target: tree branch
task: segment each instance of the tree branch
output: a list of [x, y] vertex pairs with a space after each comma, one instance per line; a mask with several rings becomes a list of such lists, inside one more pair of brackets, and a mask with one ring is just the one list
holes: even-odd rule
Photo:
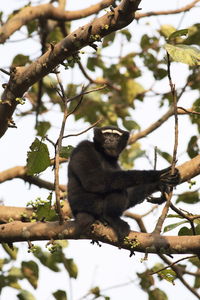
[[60, 21], [70, 21], [80, 19], [97, 13], [101, 10], [111, 5], [115, 0], [103, 0], [98, 3], [84, 9], [73, 11], [65, 11], [60, 7], [55, 7], [51, 4], [45, 4], [37, 6], [31, 7], [29, 6], [22, 9], [5, 23], [0, 30], [0, 43], [4, 43], [11, 35], [29, 22], [38, 18], [43, 18]]
[[[171, 254], [184, 254], [189, 253], [197, 254], [200, 250], [200, 236], [163, 236], [145, 233], [131, 232], [127, 238], [123, 243], [119, 243], [116, 234], [112, 229], [101, 224], [93, 224], [92, 231], [85, 235], [80, 237], [80, 239], [88, 239], [97, 240], [118, 247], [132, 251], [144, 252], [145, 253], [148, 248], [148, 253], [159, 253], [160, 249], [162, 249], [162, 253]], [[5, 242], [7, 243], [14, 242], [43, 240], [70, 239], [78, 238], [77, 237], [73, 221], [67, 221], [61, 225], [57, 222], [46, 222], [26, 223], [17, 221], [6, 224], [0, 224], [0, 242]]]
[[[0, 224], [5, 223], [7, 223], [14, 220], [15, 221], [24, 221], [25, 219], [28, 220], [32, 217], [33, 213], [35, 213], [35, 209], [31, 208], [23, 207], [5, 206], [0, 206]], [[63, 212], [66, 218], [72, 218], [72, 214], [68, 201], [65, 201], [63, 206], [62, 207]], [[52, 206], [52, 210], [55, 209], [55, 206]]]
[[16, 97], [22, 97], [25, 91], [36, 82], [38, 81], [54, 69], [68, 57], [75, 55], [76, 52], [87, 45], [94, 45], [94, 42], [100, 41], [105, 36], [128, 25], [134, 20], [135, 14], [141, 0], [123, 0], [120, 4], [110, 12], [107, 13], [103, 16], [95, 19], [89, 23], [79, 28], [70, 34], [65, 38], [54, 46], [51, 46], [47, 52], [28, 66], [24, 67], [18, 67], [13, 70], [9, 81], [2, 96], [2, 102], [0, 105], [0, 137], [2, 137], [6, 131], [11, 120], [13, 114], [17, 105]]
[[[19, 178], [24, 180], [25, 182], [29, 182], [30, 184], [34, 184], [39, 187], [41, 188], [45, 188], [49, 190], [54, 190], [54, 184], [50, 182], [44, 180], [36, 176], [27, 175], [27, 170], [26, 166], [17, 166], [0, 172], [0, 183], [2, 183], [6, 181]], [[67, 191], [66, 190], [66, 186], [64, 185], [59, 185], [60, 190], [63, 192]], [[59, 162], [61, 163], [66, 162], [66, 159], [60, 157]], [[54, 163], [54, 159], [50, 161], [52, 166]]]
[[[129, 140], [129, 144], [133, 144], [134, 143], [139, 139], [146, 137], [148, 134], [152, 132], [158, 128], [174, 114], [174, 108], [172, 105], [167, 112], [160, 118], [145, 129], [135, 134], [132, 134]], [[195, 114], [197, 113], [190, 109], [184, 109], [181, 107], [177, 107], [177, 111], [178, 115], [191, 114]]]
[[[41, 184], [41, 182], [45, 182], [38, 178], [37, 177], [37, 181], [34, 176], [28, 176], [26, 173], [26, 167], [24, 166], [17, 166], [4, 171], [0, 173], [0, 183], [2, 183], [8, 180], [14, 179], [16, 178], [20, 178], [24, 180], [29, 182], [38, 185], [39, 187], [42, 187], [50, 189], [52, 188], [45, 187], [45, 184], [41, 186], [39, 186], [39, 184], [37, 184], [38, 180]], [[199, 155], [177, 167], [180, 173], [181, 181], [180, 183], [183, 183], [200, 174], [200, 153]], [[65, 192], [65, 187], [62, 185], [60, 185], [60, 189]], [[48, 183], [47, 186], [52, 185], [51, 183]], [[34, 178], [35, 179], [30, 179], [30, 178]]]
[[[182, 183], [189, 180], [194, 177], [200, 174], [200, 155], [197, 156], [191, 160], [186, 162], [176, 168], [179, 170], [181, 179], [181, 183]], [[12, 207], [0, 206], [0, 222], [8, 222], [10, 217], [11, 218], [15, 220], [21, 220], [21, 209], [26, 211], [26, 208], [20, 208]], [[16, 177], [14, 178], [20, 178], [24, 179], [23, 177], [17, 176], [17, 170], [24, 170], [25, 167], [17, 167], [10, 169], [0, 173], [0, 182], [3, 182], [7, 180], [14, 179], [13, 175], [15, 170]], [[68, 202], [66, 201], [63, 208], [64, 214], [67, 216], [71, 215], [71, 211], [70, 211]], [[65, 192], [66, 190], [66, 186], [62, 185], [60, 185], [60, 187], [61, 191]], [[124, 215], [130, 217], [130, 213], [128, 212]], [[7, 209], [7, 220], [5, 217], [5, 212]], [[20, 215], [18, 215], [17, 209], [20, 209]], [[30, 182], [37, 185], [38, 186], [37, 182]], [[47, 183], [49, 184], [53, 187], [53, 183]], [[41, 187], [48, 188], [43, 185]], [[11, 176], [8, 176], [10, 172]], [[26, 176], [28, 175], [23, 175]]]
[[[184, 270], [178, 265], [171, 265], [171, 269], [176, 273], [178, 278], [187, 289], [192, 293], [199, 299], [200, 299], [200, 295], [197, 292], [193, 287], [189, 285], [188, 281], [186, 281], [183, 277], [183, 272], [185, 272], [185, 270]], [[162, 254], [159, 254], [160, 258], [167, 264], [170, 265], [171, 263], [171, 262], [167, 257]]]
[[189, 4], [186, 5], [181, 8], [173, 10], [159, 11], [153, 12], [153, 11], [145, 13], [137, 13], [135, 18], [137, 19], [137, 20], [145, 17], [154, 16], [165, 15], [176, 14], [189, 11], [191, 8], [195, 7], [195, 6], [200, 0], [195, 0], [193, 1]]

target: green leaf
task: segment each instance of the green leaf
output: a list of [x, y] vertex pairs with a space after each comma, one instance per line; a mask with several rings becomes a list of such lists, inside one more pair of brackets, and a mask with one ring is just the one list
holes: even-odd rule
[[106, 47], [112, 44], [113, 44], [116, 34], [116, 32], [113, 32], [105, 36], [103, 40], [102, 47]]
[[15, 67], [20, 66], [24, 66], [28, 63], [30, 63], [30, 61], [29, 56], [21, 55], [23, 54], [19, 54], [15, 56], [12, 62], [12, 66]]
[[24, 276], [36, 290], [37, 287], [37, 285], [39, 274], [39, 269], [37, 264], [33, 261], [26, 261], [28, 262], [23, 261], [21, 265], [22, 267], [22, 272]]
[[18, 299], [23, 300], [36, 300], [36, 299], [29, 291], [23, 290], [20, 292], [21, 293], [17, 295]]
[[43, 171], [48, 167], [50, 166], [51, 160], [50, 162], [49, 152], [47, 147], [46, 144], [42, 143], [37, 137], [30, 147], [31, 152], [30, 150], [27, 154], [27, 174], [30, 175], [31, 175], [42, 172]]
[[189, 158], [194, 158], [196, 156], [200, 153], [200, 149], [198, 143], [198, 137], [196, 136], [192, 136], [188, 144], [187, 150], [188, 154], [191, 157]]
[[53, 296], [54, 296], [56, 300], [67, 300], [67, 296], [66, 292], [62, 290], [59, 290], [55, 292], [54, 291]]
[[145, 152], [143, 150], [142, 151], [139, 143], [134, 143], [125, 149], [120, 156], [120, 163], [124, 169], [128, 169], [126, 170], [133, 168], [134, 164], [134, 160], [138, 158], [143, 156]]
[[2, 18], [3, 16], [3, 11], [0, 11], [0, 20], [2, 23], [3, 24]]
[[164, 269], [166, 270], [163, 270], [158, 273], [159, 275], [160, 276], [164, 279], [172, 283], [173, 285], [174, 283], [174, 281], [176, 278], [177, 277], [175, 272], [173, 270], [169, 269]]
[[[58, 261], [55, 259], [55, 255], [54, 253], [52, 254], [46, 251], [41, 251], [43, 250], [39, 247], [38, 246], [36, 250], [33, 254], [42, 264], [50, 269], [55, 272], [59, 272], [60, 270], [58, 266], [57, 265]], [[63, 260], [59, 259], [60, 262]]]
[[145, 270], [147, 271], [141, 273], [137, 273], [138, 276], [140, 280], [140, 283], [139, 283], [141, 287], [144, 291], [149, 291], [149, 290], [154, 284], [154, 280], [153, 276], [149, 274], [149, 270]]
[[157, 150], [158, 154], [168, 162], [171, 164], [172, 160], [172, 156], [168, 153], [164, 151], [161, 151], [161, 150], [157, 148]]
[[164, 232], [167, 232], [172, 230], [181, 225], [185, 223], [188, 223], [188, 221], [182, 221], [180, 222], [168, 225], [164, 228]]
[[100, 289], [97, 285], [96, 287], [94, 287], [90, 289], [90, 293], [96, 296], [97, 297], [101, 296], [100, 295]]
[[10, 281], [12, 282], [8, 282], [10, 283], [5, 286], [9, 285], [12, 289], [13, 288], [19, 290], [21, 290], [21, 288], [20, 284], [16, 281]]
[[38, 205], [36, 212], [37, 220], [42, 221], [53, 221], [58, 220], [58, 216], [55, 210], [56, 209], [52, 209], [51, 204], [51, 202], [47, 202], [45, 203], [44, 203], [40, 205]]
[[96, 60], [95, 57], [89, 57], [87, 61], [87, 69], [89, 69], [89, 70], [94, 72], [95, 70], [96, 63], [95, 65]]
[[61, 31], [60, 27], [56, 26], [58, 27], [52, 27], [54, 28], [48, 35], [48, 40], [47, 38], [48, 43], [53, 43], [51, 44], [57, 43], [61, 40], [63, 39], [63, 35]]
[[157, 80], [161, 80], [165, 77], [167, 76], [167, 70], [162, 68], [157, 68], [155, 69], [154, 67], [153, 74], [155, 79]]
[[94, 57], [89, 57], [87, 63], [87, 68], [91, 71], [95, 71], [96, 67], [98, 67], [102, 69], [105, 67], [103, 62], [100, 56], [92, 56]]
[[149, 296], [148, 300], [167, 300], [168, 298], [166, 294], [161, 290], [157, 288], [155, 288], [155, 289], [149, 292]]
[[68, 159], [71, 154], [72, 150], [73, 152], [74, 147], [70, 145], [65, 147], [61, 147], [60, 154], [61, 157]]
[[169, 40], [171, 40], [178, 37], [187, 35], [188, 33], [188, 29], [184, 29], [176, 31], [171, 34], [170, 33]]
[[176, 33], [176, 28], [174, 26], [166, 24], [165, 24], [161, 26], [159, 30], [160, 32], [164, 37], [169, 38], [175, 31]]
[[35, 133], [39, 136], [44, 137], [51, 126], [50, 122], [38, 122], [37, 126], [36, 127], [37, 133]]
[[200, 276], [195, 276], [195, 280], [194, 287], [195, 289], [199, 289], [200, 287]]
[[193, 235], [193, 234], [192, 230], [186, 227], [183, 227], [179, 230], [178, 235], [179, 236], [189, 236]]
[[0, 293], [2, 289], [2, 288], [10, 286], [8, 287], [11, 287], [17, 289], [21, 289], [20, 285], [18, 284], [17, 279], [15, 276], [10, 276], [0, 275]]
[[130, 41], [132, 37], [132, 36], [129, 30], [125, 29], [123, 29], [119, 32], [126, 37], [127, 41]]
[[75, 264], [73, 259], [64, 259], [64, 261], [63, 262], [65, 267], [68, 272], [70, 277], [73, 278], [77, 278], [78, 273], [78, 269], [76, 264]]
[[[159, 40], [158, 38], [154, 36], [150, 36], [146, 34], [144, 34], [141, 39], [140, 44], [140, 45], [142, 49], [143, 50], [145, 50], [145, 51], [142, 51], [140, 54], [141, 57], [145, 58], [146, 54], [148, 57], [149, 53], [146, 50], [149, 49], [150, 47], [152, 51], [153, 48], [153, 50], [158, 51], [160, 48], [159, 44]], [[156, 61], [157, 63], [157, 60]]]
[[145, 91], [144, 87], [141, 84], [130, 78], [124, 78], [123, 82], [121, 84], [121, 92], [123, 100], [126, 103], [133, 105], [133, 102], [136, 97]]
[[16, 260], [17, 258], [18, 248], [16, 247], [12, 247], [7, 244], [7, 243], [3, 243], [1, 244], [3, 248], [12, 260]]
[[200, 224], [199, 224], [195, 227], [195, 231], [196, 235], [200, 235]]
[[176, 45], [176, 46], [168, 44], [165, 44], [164, 47], [174, 61], [183, 63], [187, 64], [191, 66], [200, 65], [200, 50], [193, 46], [181, 45]]
[[[199, 132], [200, 132], [200, 128], [199, 115], [196, 115], [190, 114], [190, 118], [192, 122], [192, 124], [196, 124]], [[199, 82], [200, 72], [196, 74], [198, 75], [197, 76], [196, 78], [194, 74], [197, 72], [193, 73], [193, 75], [191, 79], [190, 76], [188, 80], [190, 80], [195, 83], [194, 89], [199, 89]], [[200, 98], [199, 98], [193, 103], [192, 108], [193, 110], [197, 112], [200, 112]]]
[[200, 32], [200, 25], [198, 22], [197, 24], [193, 24], [192, 26], [188, 28], [188, 37], [184, 40], [184, 44], [193, 45], [200, 45], [200, 40], [199, 36]]
[[191, 263], [199, 269], [200, 269], [200, 262], [198, 257], [194, 257], [189, 259], [190, 263]]
[[200, 200], [199, 193], [196, 191], [192, 191], [194, 192], [186, 192], [179, 196], [177, 200], [176, 199], [176, 203], [182, 202], [190, 204], [194, 204], [199, 202]]
[[26, 27], [27, 27], [29, 37], [35, 30], [36, 32], [36, 30], [38, 26], [38, 20], [35, 19], [27, 23]]
[[136, 130], [139, 130], [140, 128], [140, 126], [133, 120], [131, 120], [123, 119], [123, 126], [129, 131], [134, 130], [132, 129]]
[[24, 278], [22, 272], [23, 271], [19, 268], [13, 267], [9, 270], [8, 274], [10, 274], [8, 275], [14, 277], [18, 279], [23, 279]]
[[0, 270], [1, 272], [4, 266], [4, 264], [6, 264], [10, 262], [8, 259], [0, 259]]

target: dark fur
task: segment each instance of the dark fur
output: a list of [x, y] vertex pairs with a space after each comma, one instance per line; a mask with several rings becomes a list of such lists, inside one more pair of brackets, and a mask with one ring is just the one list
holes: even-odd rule
[[[82, 231], [97, 219], [110, 224], [117, 233], [119, 238], [122, 238], [128, 234], [129, 230], [129, 225], [124, 221], [120, 217], [126, 209], [132, 207], [141, 202], [148, 196], [154, 192], [160, 190], [161, 186], [168, 184], [175, 185], [177, 182], [177, 175], [169, 175], [170, 168], [159, 171], [153, 170], [147, 171], [133, 170], [127, 171], [121, 170], [118, 164], [118, 157], [121, 151], [126, 147], [129, 136], [129, 132], [111, 127], [94, 128], [94, 142], [84, 141], [77, 146], [72, 153], [69, 164], [68, 171], [69, 180], [68, 185], [68, 197], [71, 208], [77, 224], [77, 229]], [[102, 131], [108, 129], [115, 129], [123, 135], [108, 133], [102, 134]]]

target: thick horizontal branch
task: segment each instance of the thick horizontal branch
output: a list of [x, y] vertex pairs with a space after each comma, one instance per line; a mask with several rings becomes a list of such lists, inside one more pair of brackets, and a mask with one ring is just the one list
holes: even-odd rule
[[18, 97], [22, 97], [25, 91], [31, 86], [53, 70], [68, 57], [73, 55], [82, 48], [87, 45], [93, 45], [93, 43], [101, 40], [101, 38], [128, 25], [133, 21], [136, 11], [141, 0], [123, 0], [117, 7], [103, 16], [95, 19], [89, 23], [79, 28], [70, 34], [60, 42], [54, 46], [52, 44], [47, 52], [34, 62], [28, 66], [24, 67], [17, 67], [11, 74], [11, 76], [2, 96], [2, 102], [0, 105], [0, 137], [4, 135], [11, 121], [12, 115], [17, 105], [17, 101], [15, 99]]
[[[33, 209], [32, 209], [13, 207], [0, 206], [0, 223], [5, 223], [9, 221], [10, 219], [17, 220], [22, 220], [22, 216], [27, 215], [25, 216], [30, 217], [34, 211]], [[177, 167], [180, 173], [181, 181], [180, 183], [183, 183], [200, 174], [200, 155], [199, 155], [194, 158], [189, 161], [188, 161]], [[71, 211], [69, 205], [67, 201], [66, 200], [63, 208], [63, 212], [66, 217], [71, 217]], [[1, 175], [4, 173], [7, 173], [7, 171], [3, 171], [5, 172], [0, 173], [0, 183], [1, 181], [4, 177], [4, 181], [6, 177]], [[63, 186], [63, 190], [61, 187], [61, 191], [66, 191], [66, 186]], [[22, 169], [25, 167], [17, 167], [16, 168]], [[11, 179], [7, 175], [7, 180]], [[47, 188], [49, 187], [42, 186], [42, 187]], [[38, 187], [38, 183], [33, 183], [36, 184]], [[19, 178], [21, 177], [16, 177]]]
[[[44, 180], [36, 176], [28, 175], [27, 172], [27, 167], [25, 166], [17, 166], [0, 172], [0, 184], [6, 181], [19, 178], [31, 184], [33, 184], [41, 188], [44, 188], [50, 190], [54, 190], [54, 184], [50, 182]], [[60, 185], [60, 191], [65, 192], [66, 192], [66, 186], [64, 185]], [[66, 162], [66, 159], [60, 157], [59, 162], [61, 163]], [[51, 160], [51, 165], [55, 164], [54, 163], [54, 159]]]
[[18, 221], [0, 225], [0, 242], [4, 242], [9, 243], [14, 242], [59, 239], [75, 239], [79, 238], [84, 239], [89, 239], [101, 241], [124, 249], [130, 250], [131, 252], [136, 251], [146, 253], [158, 253], [160, 252], [168, 254], [178, 254], [199, 253], [200, 249], [200, 236], [163, 236], [152, 234], [134, 232], [130, 232], [129, 236], [123, 244], [119, 243], [117, 239], [116, 235], [112, 229], [101, 224], [93, 224], [92, 231], [85, 235], [80, 237], [77, 237], [73, 221], [66, 221], [63, 225], [59, 225], [59, 222], [47, 222], [25, 223]]
[[169, 15], [176, 14], [189, 11], [191, 8], [195, 7], [195, 6], [200, 0], [195, 0], [190, 3], [178, 9], [170, 10], [154, 11], [152, 11], [144, 13], [137, 13], [135, 18], [138, 19], [144, 18], [145, 17], [154, 16], [165, 15]]
[[16, 14], [10, 18], [8, 20], [0, 29], [0, 43], [4, 43], [11, 35], [29, 22], [38, 18], [48, 19], [60, 21], [70, 21], [80, 19], [97, 13], [101, 10], [111, 5], [115, 0], [103, 0], [98, 3], [84, 9], [73, 11], [65, 11], [59, 7], [55, 7], [51, 4], [45, 4], [37, 6], [32, 6], [34, 7], [29, 6], [22, 9]]
[[[101, 10], [111, 5], [116, 1], [113, 0], [103, 0], [98, 3], [84, 9], [73, 11], [65, 11], [59, 7], [55, 7], [51, 4], [45, 4], [37, 6], [31, 7], [26, 7], [22, 9], [5, 23], [0, 29], [0, 43], [4, 43], [12, 34], [18, 30], [24, 25], [33, 20], [39, 18], [43, 18], [60, 21], [70, 21], [80, 19], [97, 13]], [[196, 5], [200, 0], [196, 0], [178, 9], [161, 11], [152, 11], [144, 13], [136, 13], [136, 19], [140, 19], [145, 17], [163, 15], [177, 14], [179, 13], [188, 11]]]
[[[0, 223], [7, 223], [14, 220], [15, 221], [19, 221], [30, 220], [35, 212], [35, 209], [31, 208], [23, 207], [5, 206], [0, 206]], [[62, 208], [63, 212], [66, 217], [66, 219], [72, 217], [72, 215], [70, 207], [68, 201], [65, 201], [63, 206]], [[55, 209], [54, 205], [51, 209]]]
[[191, 179], [200, 174], [200, 154], [198, 155], [189, 161], [188, 161], [177, 167], [180, 173], [181, 177], [181, 183], [185, 182]]
[[[1, 172], [0, 173], [0, 183], [2, 183], [6, 181], [18, 178], [20, 178], [30, 183], [30, 184], [34, 184], [38, 186], [39, 187], [45, 188], [50, 190], [54, 190], [54, 186], [53, 183], [48, 182], [37, 177], [33, 176], [27, 175], [27, 170], [25, 166], [18, 166], [6, 170]], [[181, 183], [182, 183], [191, 179], [200, 174], [200, 155], [197, 155], [197, 156], [190, 160], [177, 167], [179, 170], [181, 179]], [[60, 185], [60, 190], [64, 192], [66, 191], [66, 186], [64, 185]], [[61, 160], [62, 162], [62, 157]]]

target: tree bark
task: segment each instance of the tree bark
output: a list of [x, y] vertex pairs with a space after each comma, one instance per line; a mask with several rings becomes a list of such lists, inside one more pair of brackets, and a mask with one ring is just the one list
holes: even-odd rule
[[34, 62], [28, 66], [15, 68], [11, 73], [10, 79], [2, 95], [0, 106], [0, 138], [4, 135], [11, 122], [13, 114], [18, 103], [15, 99], [22, 97], [25, 91], [35, 83], [55, 69], [56, 67], [70, 56], [74, 56], [79, 50], [88, 45], [93, 46], [95, 42], [101, 41], [101, 38], [130, 24], [135, 19], [135, 11], [137, 10], [141, 0], [122, 0], [122, 2], [115, 8], [101, 17], [95, 19], [89, 23], [79, 28], [70, 34], [60, 42], [55, 45], [51, 45], [48, 51]]

